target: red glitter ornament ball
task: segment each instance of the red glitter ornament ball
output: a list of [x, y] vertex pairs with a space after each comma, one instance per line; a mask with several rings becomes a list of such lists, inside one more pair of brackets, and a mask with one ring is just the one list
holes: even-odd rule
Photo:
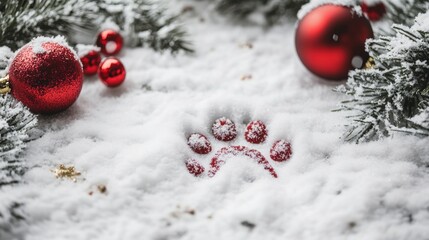
[[100, 48], [102, 53], [106, 55], [114, 55], [118, 53], [122, 49], [123, 45], [123, 39], [121, 35], [117, 32], [113, 30], [109, 29], [101, 32], [99, 34], [96, 41], [96, 45]]
[[110, 57], [103, 60], [103, 61], [99, 66], [98, 74], [100, 79], [106, 86], [111, 87], [116, 87], [123, 83], [125, 79], [126, 75], [126, 71], [124, 66], [120, 60], [116, 58], [112, 57]]
[[206, 136], [203, 135], [198, 133], [193, 133], [195, 134], [191, 134], [188, 139], [188, 144], [193, 151], [199, 154], [208, 154], [212, 149], [210, 141], [208, 140]]
[[97, 73], [101, 60], [101, 56], [99, 52], [94, 50], [91, 50], [85, 55], [80, 58], [81, 61], [83, 66], [83, 70], [84, 74], [89, 75], [93, 75]]
[[262, 121], [256, 120], [258, 121], [253, 121], [248, 124], [245, 131], [245, 138], [248, 142], [252, 143], [257, 144], [264, 142], [267, 136], [267, 130], [265, 125]]
[[362, 10], [368, 18], [372, 21], [377, 21], [381, 19], [386, 13], [386, 9], [385, 5], [381, 2], [380, 2], [373, 4], [369, 4], [365, 1], [362, 1], [360, 5], [362, 9]]
[[9, 71], [10, 83], [12, 91], [12, 95], [30, 109], [33, 113], [54, 113], [62, 111], [71, 106], [76, 100], [81, 92], [83, 81], [83, 73], [81, 64], [77, 56], [68, 46], [64, 39], [60, 37], [52, 38], [39, 37], [33, 40], [18, 51], [10, 66]]
[[275, 161], [281, 162], [284, 161], [289, 160], [292, 154], [292, 150], [291, 145], [288, 141], [284, 140], [279, 140], [275, 142], [270, 150], [270, 157]]
[[373, 32], [370, 23], [365, 17], [358, 14], [350, 7], [328, 4], [317, 7], [307, 14], [299, 21], [295, 38], [296, 49], [299, 57], [308, 70], [320, 77], [334, 81], [343, 80], [347, 78], [349, 70], [362, 67], [369, 57], [368, 53], [365, 50], [365, 41], [369, 38], [373, 38]]
[[212, 128], [212, 132], [214, 136], [217, 140], [224, 141], [229, 141], [233, 140], [236, 136], [237, 134], [236, 127], [233, 121], [224, 117], [217, 119], [213, 124]]

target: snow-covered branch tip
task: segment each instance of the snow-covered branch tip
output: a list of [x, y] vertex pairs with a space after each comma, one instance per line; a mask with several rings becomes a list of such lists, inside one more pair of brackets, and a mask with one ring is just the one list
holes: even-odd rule
[[429, 137], [429, 32], [429, 12], [416, 16], [413, 26], [393, 25], [393, 30], [397, 32], [395, 36], [384, 36], [367, 41], [367, 47], [376, 64], [373, 68], [353, 71], [349, 74], [349, 78], [345, 86], [341, 86], [337, 90], [348, 95], [352, 98], [342, 103], [341, 110], [349, 111], [351, 122], [345, 136], [345, 140], [358, 142], [376, 140], [391, 135], [395, 132], [402, 132]]
[[7, 46], [15, 50], [31, 40], [36, 36], [49, 36], [62, 35], [67, 37], [69, 42], [75, 44], [75, 31], [85, 31], [93, 34], [101, 30], [100, 27], [107, 21], [112, 22], [117, 25], [126, 40], [126, 44], [131, 47], [142, 46], [147, 46], [159, 51], [170, 51], [174, 53], [181, 51], [192, 52], [190, 43], [186, 39], [186, 32], [179, 27], [177, 17], [167, 15], [160, 3], [147, 0], [98, 0], [94, 1], [78, 0], [17, 0], [13, 1], [0, 1], [0, 46]]
[[251, 15], [255, 14], [259, 14], [263, 16], [267, 24], [271, 25], [276, 23], [284, 17], [286, 16], [289, 17], [296, 18], [296, 14], [301, 7], [303, 5], [309, 2], [309, 0], [217, 0], [214, 1], [215, 7], [220, 13], [225, 14], [239, 20], [244, 20], [248, 19]]
[[26, 143], [29, 139], [29, 131], [36, 125], [37, 121], [36, 116], [34, 115], [25, 107], [8, 94], [6, 95], [0, 95], [0, 187], [7, 185], [13, 184], [18, 182], [25, 169], [24, 164], [19, 156], [24, 150]]

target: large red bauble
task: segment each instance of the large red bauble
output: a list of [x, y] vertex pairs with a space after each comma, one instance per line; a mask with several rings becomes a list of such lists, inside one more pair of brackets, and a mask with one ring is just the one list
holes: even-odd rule
[[80, 58], [81, 61], [83, 66], [83, 71], [85, 75], [93, 75], [97, 73], [101, 60], [101, 56], [99, 52], [94, 50], [91, 50], [85, 55]]
[[81, 64], [76, 54], [69, 48], [59, 43], [47, 40], [44, 43], [41, 39], [36, 39], [31, 42], [19, 50], [12, 62], [9, 69], [10, 83], [12, 91], [12, 95], [30, 109], [33, 113], [54, 113], [62, 111], [71, 106], [76, 100], [81, 92], [83, 81], [83, 73]]
[[362, 1], [360, 5], [362, 9], [362, 10], [368, 18], [372, 21], [377, 21], [381, 19], [386, 13], [386, 8], [384, 4], [381, 1], [377, 3], [370, 4], [365, 1]]
[[373, 38], [373, 32], [370, 23], [365, 17], [358, 14], [349, 7], [329, 4], [317, 7], [302, 18], [298, 24], [295, 39], [296, 49], [299, 57], [308, 70], [320, 77], [334, 81], [343, 80], [347, 78], [349, 70], [362, 67], [369, 57], [368, 53], [365, 50], [365, 41], [369, 38]]
[[117, 32], [113, 30], [109, 29], [101, 32], [99, 34], [96, 41], [96, 45], [100, 48], [102, 53], [106, 55], [114, 55], [118, 53], [122, 49], [123, 45], [123, 39], [121, 35]]
[[107, 86], [110, 87], [116, 87], [123, 83], [125, 79], [126, 73], [126, 71], [124, 66], [121, 61], [116, 58], [112, 57], [108, 57], [110, 58], [107, 58], [100, 64], [98, 72], [100, 80]]

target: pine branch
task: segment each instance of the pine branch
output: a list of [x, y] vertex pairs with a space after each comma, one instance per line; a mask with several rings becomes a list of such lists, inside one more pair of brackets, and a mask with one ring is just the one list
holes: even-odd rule
[[88, 30], [93, 28], [93, 21], [96, 15], [96, 5], [92, 3], [85, 3], [80, 0], [16, 0], [14, 1], [3, 1], [0, 5], [0, 46], [7, 46], [15, 50], [31, 40], [33, 38], [41, 35], [48, 36], [62, 35], [69, 36], [75, 30]]
[[[19, 155], [23, 152], [25, 145], [29, 140], [29, 131], [35, 126], [37, 121], [36, 116], [29, 112], [22, 104], [18, 102], [8, 94], [9, 95], [0, 95], [0, 190], [5, 186], [19, 183], [22, 175], [23, 175], [26, 169], [25, 164]], [[21, 204], [16, 202], [12, 199], [7, 200], [4, 197], [0, 203], [0, 231], [6, 231], [11, 224], [23, 218], [20, 209]], [[0, 66], [5, 57], [0, 54], [0, 55]]]
[[427, 89], [429, 89], [429, 30], [427, 23], [429, 12], [418, 16], [412, 27], [408, 27], [394, 24], [392, 29], [396, 32], [396, 36], [383, 36], [366, 42], [368, 49], [376, 64], [373, 69], [356, 70], [351, 72], [346, 85], [339, 88], [337, 90], [351, 96], [351, 100], [343, 102], [342, 110], [352, 111], [351, 118], [353, 122], [345, 136], [346, 140], [360, 142], [374, 140], [391, 135], [397, 131], [418, 135], [429, 136], [429, 95]]
[[271, 25], [276, 23], [280, 21], [284, 16], [296, 18], [296, 14], [302, 5], [306, 4], [310, 0], [217, 0], [215, 4], [216, 4], [216, 8], [220, 13], [228, 15], [236, 19], [241, 19], [239, 20], [247, 19], [251, 14], [258, 13], [262, 14], [265, 18], [268, 24]]
[[413, 24], [415, 17], [420, 13], [424, 13], [429, 7], [429, 2], [426, 0], [407, 0], [395, 1], [389, 0], [391, 1], [386, 1], [386, 6], [388, 9], [387, 15], [393, 22], [398, 24], [409, 25]]
[[177, 17], [173, 16], [167, 16], [159, 5], [147, 0], [130, 0], [126, 1], [120, 0], [99, 0], [98, 6], [101, 14], [116, 23], [125, 34], [128, 45], [133, 47], [146, 45], [158, 51], [170, 50], [172, 53], [176, 53], [182, 50], [186, 52], [192, 52], [189, 42], [185, 40], [186, 34], [177, 23]]
[[98, 0], [94, 1], [78, 0], [17, 0], [13, 1], [4, 1], [0, 3], [0, 46], [7, 46], [15, 50], [31, 40], [33, 38], [41, 35], [46, 36], [64, 35], [73, 43], [75, 31], [87, 31], [93, 34], [99, 30], [99, 26], [107, 20], [113, 20], [122, 30], [129, 46], [133, 47], [146, 45], [158, 51], [169, 50], [174, 53], [182, 50], [186, 52], [192, 51], [189, 42], [185, 41], [186, 34], [180, 27], [176, 25], [177, 19], [166, 15], [165, 11], [159, 7], [159, 4], [148, 0]]
[[8, 94], [9, 95], [0, 95], [0, 187], [7, 185], [13, 184], [18, 182], [19, 178], [24, 172], [25, 168], [23, 162], [18, 157], [22, 152], [25, 146], [25, 144], [29, 139], [29, 131], [36, 125], [37, 121], [36, 116], [34, 115], [21, 104]]

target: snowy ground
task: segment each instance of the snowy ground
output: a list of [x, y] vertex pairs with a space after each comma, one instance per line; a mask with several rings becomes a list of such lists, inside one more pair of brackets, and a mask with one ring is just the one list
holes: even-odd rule
[[[47, 134], [29, 145], [27, 153], [28, 164], [32, 168], [25, 176], [26, 185], [4, 190], [9, 197], [18, 197], [24, 204], [27, 220], [13, 230], [29, 240], [56, 240], [195, 239], [429, 239], [429, 156], [428, 140], [402, 136], [373, 143], [357, 145], [343, 143], [340, 139], [345, 121], [343, 114], [331, 112], [343, 97], [332, 91], [333, 85], [316, 79], [301, 66], [294, 49], [294, 23], [284, 24], [268, 30], [255, 26], [234, 26], [209, 13], [200, 14], [197, 4], [197, 13], [189, 14], [185, 21], [196, 50], [194, 55], [173, 57], [168, 54], [160, 54], [148, 49], [127, 49], [119, 55], [127, 69], [127, 81], [118, 89], [108, 89], [95, 78], [86, 80], [82, 94], [74, 106], [63, 114], [40, 118], [40, 126]], [[190, 157], [198, 158], [206, 168], [209, 160], [195, 155], [186, 145], [186, 136], [197, 131], [209, 137], [213, 145], [213, 153], [223, 146], [210, 135], [212, 120], [223, 116], [229, 117], [238, 124], [239, 137], [233, 144], [257, 148], [268, 158], [280, 177], [275, 179], [256, 164], [244, 158], [227, 163], [214, 178], [196, 178], [188, 173], [183, 161]], [[260, 119], [267, 124], [269, 134], [266, 145], [254, 146], [244, 141], [243, 134], [244, 123]], [[294, 155], [287, 163], [276, 163], [269, 159], [269, 147], [275, 141], [283, 138], [291, 140]], [[58, 180], [49, 172], [59, 164], [73, 165], [84, 174], [76, 183], [68, 180]], [[97, 191], [96, 186], [102, 184], [107, 187], [106, 195]], [[244, 75], [250, 75], [252, 79], [240, 80]], [[250, 42], [254, 48], [242, 47]]]

